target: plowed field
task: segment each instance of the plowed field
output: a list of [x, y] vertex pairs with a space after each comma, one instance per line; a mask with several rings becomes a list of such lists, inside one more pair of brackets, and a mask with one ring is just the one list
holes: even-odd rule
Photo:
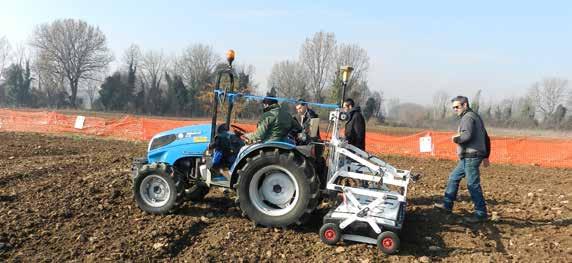
[[342, 243], [337, 246], [329, 246], [320, 242], [318, 232], [325, 209], [318, 211], [310, 224], [291, 229], [278, 229], [255, 227], [241, 213], [232, 200], [233, 195], [224, 195], [220, 189], [212, 189], [204, 201], [184, 204], [175, 214], [160, 216], [146, 214], [137, 208], [132, 198], [130, 171], [131, 158], [145, 155], [146, 144], [88, 137], [2, 132], [0, 150], [0, 261], [67, 261], [71, 260], [154, 261], [292, 261], [297, 262], [326, 261], [378, 262], [383, 261], [427, 262], [434, 261], [475, 262], [530, 261], [572, 262], [572, 169], [551, 169], [529, 166], [494, 165], [482, 170], [482, 183], [492, 219], [486, 223], [468, 224], [461, 218], [471, 212], [473, 206], [465, 186], [461, 187], [460, 198], [453, 215], [443, 214], [432, 207], [433, 202], [440, 199], [449, 172], [455, 165], [453, 161], [386, 156], [380, 156], [397, 167], [419, 171], [424, 175], [421, 180], [409, 188], [408, 205], [400, 252], [392, 257], [379, 254], [375, 246], [358, 243]]

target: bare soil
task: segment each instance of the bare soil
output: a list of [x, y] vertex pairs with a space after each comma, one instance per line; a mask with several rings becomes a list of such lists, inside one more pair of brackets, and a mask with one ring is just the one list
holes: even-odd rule
[[305, 225], [291, 229], [255, 228], [234, 204], [232, 195], [224, 195], [220, 189], [212, 189], [204, 201], [184, 204], [175, 214], [160, 216], [146, 214], [137, 208], [132, 197], [130, 171], [131, 158], [144, 156], [146, 144], [87, 137], [0, 132], [0, 261], [68, 261], [72, 260], [93, 261], [187, 261], [194, 262], [217, 261], [290, 261], [298, 262], [327, 261], [376, 262], [383, 261], [427, 262], [436, 261], [470, 262], [531, 261], [572, 262], [572, 169], [551, 169], [527, 166], [494, 165], [482, 170], [482, 183], [492, 219], [486, 223], [468, 224], [461, 219], [472, 211], [472, 204], [464, 185], [452, 216], [433, 209], [433, 202], [440, 200], [448, 173], [456, 164], [452, 161], [391, 156], [381, 157], [398, 167], [416, 170], [423, 174], [422, 180], [410, 186], [405, 226], [401, 234], [401, 250], [397, 255], [387, 256], [379, 253], [375, 246], [358, 243], [342, 243], [337, 246], [329, 246], [320, 242], [318, 232], [325, 209], [318, 211], [312, 221]]

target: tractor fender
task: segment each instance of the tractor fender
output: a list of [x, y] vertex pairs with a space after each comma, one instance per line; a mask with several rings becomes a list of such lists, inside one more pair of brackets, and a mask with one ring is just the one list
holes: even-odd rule
[[244, 164], [249, 156], [255, 155], [258, 151], [266, 149], [276, 149], [276, 148], [290, 151], [294, 151], [295, 153], [308, 158], [313, 158], [310, 151], [302, 146], [296, 146], [296, 145], [284, 142], [266, 142], [264, 143], [256, 144], [248, 146], [240, 152], [232, 166], [230, 170], [231, 176], [230, 186], [234, 188], [234, 185], [238, 179], [238, 171]]

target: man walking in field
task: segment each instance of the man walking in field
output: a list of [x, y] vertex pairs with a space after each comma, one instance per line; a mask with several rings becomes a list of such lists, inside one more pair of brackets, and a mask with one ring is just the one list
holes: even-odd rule
[[481, 163], [486, 167], [490, 166], [488, 158], [491, 150], [490, 145], [490, 140], [481, 117], [469, 107], [468, 97], [458, 96], [452, 99], [452, 107], [460, 121], [457, 134], [452, 137], [453, 142], [457, 145], [457, 153], [459, 157], [458, 164], [450, 174], [446, 188], [443, 203], [436, 203], [434, 207], [450, 212], [452, 211], [454, 202], [456, 200], [459, 184], [463, 177], [467, 177], [467, 186], [472, 200], [474, 204], [475, 211], [473, 216], [465, 219], [468, 222], [473, 223], [482, 222], [487, 220], [487, 209], [480, 182], [480, 172], [479, 167]]

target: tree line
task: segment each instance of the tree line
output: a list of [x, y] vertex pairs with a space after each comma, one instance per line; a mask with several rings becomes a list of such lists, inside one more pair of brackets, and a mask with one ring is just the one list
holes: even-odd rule
[[[532, 84], [524, 94], [506, 98], [496, 102], [483, 99], [482, 89], [469, 96], [470, 107], [482, 117], [488, 126], [510, 128], [572, 130], [572, 91], [568, 86], [568, 80], [556, 77], [547, 77]], [[411, 103], [400, 103], [398, 99], [390, 99], [387, 104], [388, 110], [388, 119], [391, 124], [400, 126], [434, 128], [453, 128], [455, 124], [455, 116], [451, 108], [451, 98], [456, 94], [450, 94], [440, 89], [433, 94], [431, 106], [424, 106]]]
[[[217, 73], [226, 63], [211, 46], [199, 43], [193, 44], [174, 55], [167, 55], [162, 51], [144, 49], [133, 43], [116, 58], [107, 46], [107, 37], [98, 27], [76, 19], [59, 19], [36, 27], [28, 44], [12, 47], [6, 37], [0, 37], [0, 106], [7, 107], [59, 108], [78, 108], [139, 114], [196, 117], [210, 117], [214, 89]], [[267, 94], [252, 80], [256, 69], [251, 65], [235, 64], [236, 80], [234, 90], [259, 95], [269, 94], [295, 99], [301, 98], [321, 103], [339, 103], [342, 83], [339, 72], [340, 66], [349, 65], [355, 68], [347, 84], [346, 97], [351, 97], [360, 105], [366, 118], [401, 126], [437, 128], [450, 126], [454, 117], [450, 108], [451, 95], [444, 91], [436, 91], [431, 106], [424, 106], [411, 103], [401, 103], [399, 98], [385, 99], [381, 91], [369, 89], [368, 81], [369, 57], [365, 49], [356, 44], [338, 42], [334, 33], [320, 31], [305, 39], [299, 49], [298, 59], [278, 61], [273, 64], [267, 83]], [[568, 80], [556, 77], [552, 77], [533, 83], [526, 94], [496, 102], [483, 100], [480, 90], [470, 98], [473, 109], [480, 112], [489, 125], [502, 127], [570, 129], [572, 125], [572, 117], [569, 110], [572, 105], [572, 93], [568, 87]], [[241, 101], [236, 105], [235, 118], [257, 118], [260, 113], [260, 103], [249, 101]], [[110, 72], [110, 66], [114, 61], [117, 68]], [[228, 79], [223, 79], [223, 85], [228, 85]], [[320, 112], [322, 117], [327, 117], [326, 112]]]
[[[204, 44], [192, 44], [175, 55], [166, 55], [163, 51], [145, 50], [133, 43], [119, 58], [115, 58], [107, 46], [106, 36], [98, 27], [76, 19], [63, 19], [39, 25], [35, 29], [28, 44], [19, 46], [14, 51], [5, 37], [0, 38], [0, 106], [46, 108], [84, 108], [102, 111], [113, 111], [140, 114], [199, 117], [210, 116], [213, 91], [218, 71], [227, 65], [212, 47]], [[275, 95], [296, 99], [303, 98], [309, 101], [338, 102], [340, 82], [335, 68], [352, 62], [355, 70], [348, 84], [350, 95], [355, 96], [357, 101], [369, 106], [366, 111], [367, 117], [376, 116], [380, 113], [382, 97], [380, 92], [371, 92], [367, 85], [367, 71], [369, 59], [365, 50], [354, 44], [337, 44], [333, 33], [318, 32], [304, 42], [301, 48], [300, 61], [279, 61], [273, 66], [268, 89], [277, 91]], [[251, 65], [234, 65], [236, 78], [235, 89], [241, 92], [264, 95], [263, 91], [252, 81], [256, 69]], [[255, 102], [239, 102], [235, 108], [237, 117], [252, 118], [257, 116], [259, 105]], [[112, 72], [108, 73], [112, 62], [120, 66]], [[224, 79], [223, 84], [228, 86], [228, 80]]]

